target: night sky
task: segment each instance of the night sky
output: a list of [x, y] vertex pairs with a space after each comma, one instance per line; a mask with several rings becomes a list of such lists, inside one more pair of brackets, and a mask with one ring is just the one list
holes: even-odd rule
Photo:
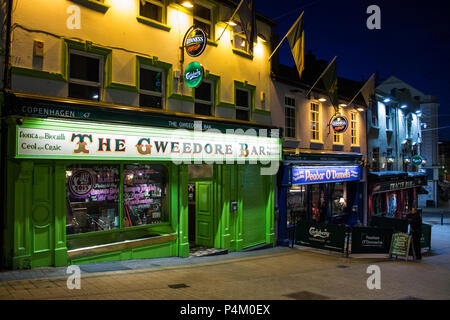
[[[323, 59], [329, 61], [336, 55], [339, 76], [359, 81], [364, 77], [366, 79], [378, 70], [382, 79], [394, 75], [425, 94], [435, 95], [440, 103], [439, 120], [439, 127], [450, 126], [450, 22], [447, 1], [432, 0], [420, 1], [393, 0], [387, 1], [343, 0], [255, 0], [257, 11], [277, 22], [277, 33], [281, 39], [304, 9], [305, 53], [310, 49], [317, 59]], [[366, 26], [367, 18], [371, 15], [366, 13], [367, 7], [374, 4], [381, 8], [381, 30], [369, 30]], [[280, 51], [281, 63], [294, 66], [294, 62], [286, 39]], [[450, 141], [450, 127], [439, 129], [440, 141]]]

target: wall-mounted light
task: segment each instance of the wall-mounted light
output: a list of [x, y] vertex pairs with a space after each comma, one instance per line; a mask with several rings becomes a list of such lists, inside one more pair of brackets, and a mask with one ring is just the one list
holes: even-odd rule
[[192, 2], [190, 1], [183, 1], [181, 5], [187, 8], [192, 8], [193, 6]]
[[257, 40], [262, 42], [266, 42], [267, 41], [265, 37], [261, 34], [258, 34], [257, 36]]
[[237, 23], [235, 21], [231, 20], [229, 20], [228, 23], [229, 25], [235, 27], [233, 26], [237, 26]]
[[318, 100], [321, 102], [323, 102], [327, 100], [326, 98], [319, 98]]
[[347, 104], [339, 104], [339, 107], [347, 107]]
[[416, 114], [420, 114], [423, 112], [420, 110], [421, 109], [415, 111]]
[[366, 111], [365, 110], [364, 108], [360, 107], [359, 108], [358, 106], [357, 111], [362, 112]]
[[405, 155], [403, 159], [405, 163], [410, 163], [411, 161], [411, 159], [409, 155]]
[[391, 154], [390, 154], [386, 156], [386, 158], [389, 163], [393, 163], [395, 161], [395, 157]]
[[407, 108], [408, 106], [405, 104], [403, 104], [403, 106], [402, 104], [400, 108], [403, 109]]
[[382, 101], [385, 103], [387, 103], [391, 101], [391, 99], [390, 98], [386, 98]]

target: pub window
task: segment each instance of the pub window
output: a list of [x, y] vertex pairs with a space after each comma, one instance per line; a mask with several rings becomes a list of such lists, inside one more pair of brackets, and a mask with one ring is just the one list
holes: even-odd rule
[[[341, 133], [334, 132], [333, 135], [333, 142], [336, 144], [343, 144], [343, 134]], [[338, 115], [342, 116], [342, 108], [340, 107], [338, 107], [338, 109], [335, 115]]]
[[391, 148], [387, 148], [386, 152], [387, 156], [387, 161], [386, 159], [387, 165], [387, 169], [388, 171], [392, 171], [393, 170], [393, 166], [394, 164], [391, 157], [394, 155], [392, 155], [393, 149]]
[[249, 45], [243, 28], [239, 22], [234, 28], [233, 37], [233, 45], [235, 49], [241, 50], [247, 52], [249, 52]]
[[130, 227], [144, 225], [162, 223], [169, 221], [168, 212], [168, 171], [166, 167], [162, 165], [128, 164], [124, 166], [123, 177], [123, 227]]
[[407, 139], [411, 139], [412, 137], [412, 116], [413, 115], [409, 114], [406, 119], [407, 131]]
[[311, 121], [311, 139], [314, 140], [320, 140], [320, 134], [319, 127], [320, 127], [319, 120], [320, 122], [319, 104], [315, 103], [311, 103], [310, 107]]
[[236, 119], [238, 120], [242, 120], [249, 121], [250, 119], [250, 95], [249, 91], [241, 89], [236, 88], [235, 92], [236, 98]]
[[147, 107], [158, 108], [162, 109], [164, 106], [164, 73], [162, 70], [156, 69], [146, 65], [140, 65], [139, 86], [139, 105], [142, 107]]
[[211, 83], [204, 80], [199, 87], [195, 88], [195, 101], [194, 110], [195, 114], [205, 115], [209, 116], [212, 114], [213, 102], [213, 93], [212, 89], [213, 87]]
[[204, 6], [197, 3], [194, 4], [193, 12], [194, 16], [193, 20], [194, 24], [204, 30], [206, 34], [208, 39], [212, 39], [212, 10], [209, 8]]
[[387, 106], [386, 107], [386, 129], [388, 130], [392, 130], [391, 112], [391, 107]]
[[371, 120], [372, 124], [374, 127], [378, 127], [378, 103], [372, 103], [371, 114]]
[[146, 17], [146, 18], [154, 20], [161, 23], [164, 23], [165, 9], [165, 7], [164, 0], [139, 0], [140, 6], [140, 16]]
[[107, 165], [72, 165], [67, 167], [66, 172], [66, 234], [76, 234], [114, 229], [120, 228], [119, 205], [119, 187], [120, 183], [119, 166]]
[[357, 113], [355, 112], [351, 112], [351, 145], [358, 145], [358, 120]]
[[68, 93], [69, 97], [76, 98], [100, 101], [101, 97], [101, 91], [103, 80], [102, 73], [103, 75], [103, 57], [93, 54], [81, 51], [73, 50], [69, 50], [69, 66]]
[[295, 98], [287, 97], [286, 95], [285, 100], [285, 136], [288, 137], [295, 138], [296, 136], [296, 117], [295, 102]]
[[377, 147], [375, 148], [373, 148], [372, 155], [372, 169], [377, 170], [379, 169], [379, 148]]

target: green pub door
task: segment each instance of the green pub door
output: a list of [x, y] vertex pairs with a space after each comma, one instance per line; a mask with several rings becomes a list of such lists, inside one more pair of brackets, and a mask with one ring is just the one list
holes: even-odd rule
[[213, 203], [213, 181], [202, 181], [200, 182], [196, 182], [196, 202], [195, 235], [196, 233], [195, 242], [196, 244], [208, 247], [214, 247], [214, 215], [212, 201]]

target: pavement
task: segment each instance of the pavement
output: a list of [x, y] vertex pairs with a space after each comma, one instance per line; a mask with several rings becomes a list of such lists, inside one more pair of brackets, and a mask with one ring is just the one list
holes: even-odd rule
[[[52, 267], [27, 270], [0, 272], [0, 300], [47, 299], [58, 300], [209, 300], [391, 300], [431, 299], [436, 300], [450, 300], [450, 211], [445, 211], [443, 226], [439, 209], [434, 210], [424, 209], [423, 221], [432, 225], [432, 251], [424, 253], [422, 262], [391, 260], [385, 255], [352, 255], [348, 258], [341, 254], [299, 246], [293, 248], [281, 247], [244, 252], [234, 252], [224, 255], [182, 258], [175, 257], [83, 264], [79, 265], [81, 272], [80, 289], [69, 289], [67, 285], [69, 275], [66, 267]], [[367, 268], [372, 265], [379, 266], [381, 273], [381, 289], [368, 289], [367, 282], [370, 275]]]

